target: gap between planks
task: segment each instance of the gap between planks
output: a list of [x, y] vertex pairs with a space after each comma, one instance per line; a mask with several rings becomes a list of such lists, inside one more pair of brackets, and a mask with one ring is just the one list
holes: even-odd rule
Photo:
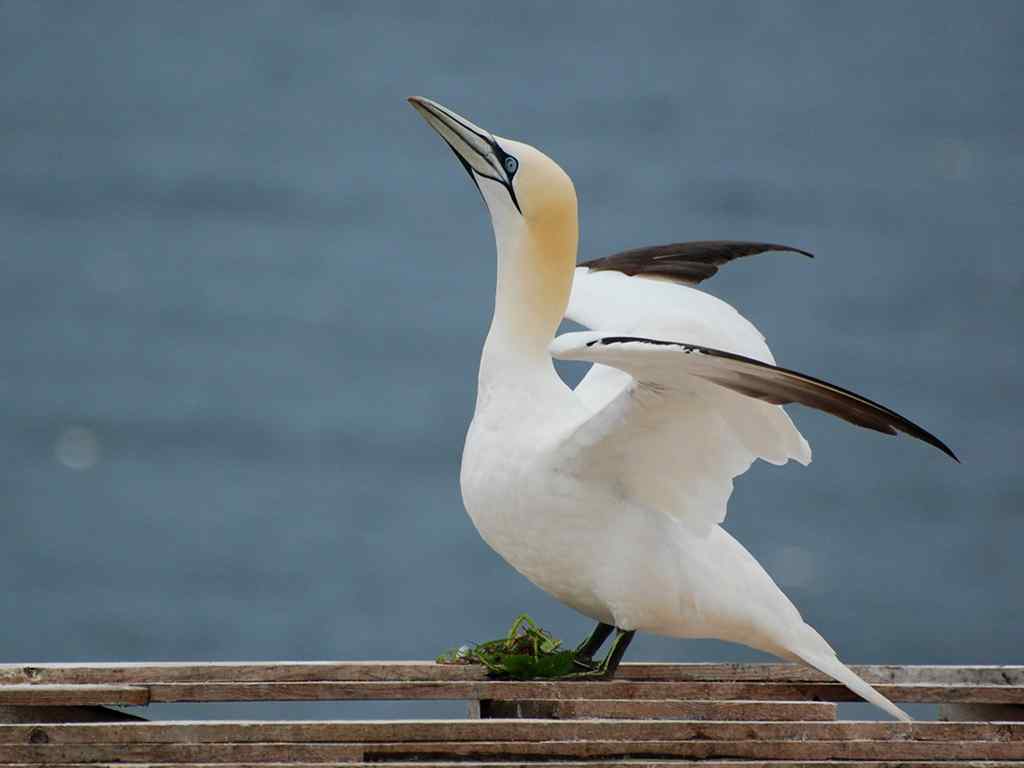
[[[470, 701], [469, 714], [470, 718], [555, 719], [577, 719], [590, 718], [613, 719], [660, 719], [714, 721], [836, 721], [838, 712], [837, 704], [827, 702], [785, 701], [739, 701], [631, 699], [571, 699], [567, 700], [535, 699], [508, 701], [483, 699]], [[984, 718], [949, 718], [955, 720]]]

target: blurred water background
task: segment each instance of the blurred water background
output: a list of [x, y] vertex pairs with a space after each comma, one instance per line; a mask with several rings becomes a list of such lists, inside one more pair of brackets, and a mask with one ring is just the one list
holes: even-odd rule
[[[457, 479], [461, 443], [474, 403], [476, 365], [493, 298], [493, 247], [486, 212], [457, 162], [403, 100], [412, 93], [433, 97], [499, 134], [536, 143], [574, 176], [581, 202], [581, 258], [674, 239], [769, 239], [813, 250], [817, 260], [772, 253], [731, 265], [704, 287], [738, 307], [765, 332], [781, 364], [828, 378], [888, 404], [947, 440], [964, 465], [907, 438], [887, 438], [799, 408], [793, 415], [816, 451], [810, 468], [757, 466], [738, 482], [726, 526], [763, 561], [808, 618], [851, 663], [1021, 663], [1024, 489], [1019, 468], [1024, 210], [1024, 5], [1015, 2], [407, 3], [44, 3], [0, 1], [0, 586], [0, 661], [425, 658], [461, 642], [495, 638], [521, 610], [573, 642], [590, 624], [520, 578], [481, 542], [461, 507]], [[631, 660], [741, 660], [761, 657], [735, 645], [645, 637], [634, 643]], [[279, 716], [461, 712], [461, 705], [361, 704], [265, 707]]]

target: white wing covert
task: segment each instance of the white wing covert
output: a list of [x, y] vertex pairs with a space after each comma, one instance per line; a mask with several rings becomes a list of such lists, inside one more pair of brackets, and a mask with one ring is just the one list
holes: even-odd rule
[[[579, 352], [573, 358], [595, 363], [575, 391], [595, 414], [565, 445], [567, 461], [581, 462], [580, 469], [625, 484], [630, 496], [688, 524], [699, 532], [724, 520], [735, 477], [745, 472], [758, 457], [776, 465], [794, 459], [806, 465], [811, 459], [810, 447], [781, 407], [754, 400], [703, 380], [677, 372], [663, 381], [639, 381], [634, 371], [610, 365]], [[775, 362], [761, 333], [727, 303], [698, 290], [666, 280], [630, 276], [614, 271], [594, 271], [582, 266], [576, 270], [566, 318], [609, 334], [686, 341], [729, 350], [769, 363]], [[551, 350], [555, 357], [565, 357], [562, 348], [574, 333], [556, 338]]]
[[562, 459], [570, 471], [615, 480], [628, 495], [685, 523], [699, 533], [724, 520], [733, 479], [747, 470], [757, 457], [778, 465], [792, 458], [806, 465], [811, 459], [810, 448], [779, 404], [797, 402], [835, 415], [854, 424], [890, 434], [900, 431], [929, 443], [956, 458], [939, 439], [889, 409], [835, 385], [776, 366], [761, 334], [728, 304], [692, 288], [659, 280], [578, 268], [567, 317], [601, 332], [564, 334], [553, 341], [551, 352], [555, 358], [593, 362], [594, 366], [576, 390], [594, 414], [564, 442]]

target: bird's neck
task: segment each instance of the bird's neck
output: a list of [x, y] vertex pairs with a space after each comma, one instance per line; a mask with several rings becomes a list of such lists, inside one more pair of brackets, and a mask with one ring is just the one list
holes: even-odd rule
[[575, 216], [566, 216], [527, 225], [519, 221], [518, 226], [502, 227], [500, 222], [495, 222], [497, 249], [497, 280], [494, 317], [485, 343], [480, 372], [480, 398], [496, 390], [517, 390], [527, 395], [552, 386], [565, 388], [554, 369], [548, 348], [564, 315], [569, 300], [575, 263], [578, 233]]

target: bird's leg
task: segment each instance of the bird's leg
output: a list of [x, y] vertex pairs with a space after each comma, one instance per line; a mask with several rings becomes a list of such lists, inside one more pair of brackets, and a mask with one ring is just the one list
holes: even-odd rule
[[635, 634], [635, 630], [628, 631], [616, 628], [616, 635], [612, 643], [611, 649], [606, 657], [598, 668], [602, 675], [609, 678], [613, 676], [617, 669], [627, 649]]
[[625, 630], [601, 623], [577, 651], [587, 650], [594, 643], [593, 650], [599, 648], [613, 628], [616, 634], [608, 654], [600, 664], [587, 667], [578, 658], [576, 662], [579, 666], [584, 667], [584, 671], [567, 675], [567, 678], [605, 680], [611, 678], [616, 671], [627, 649], [635, 634], [635, 630]]
[[601, 622], [600, 621], [590, 634], [574, 651], [574, 664], [587, 670], [594, 670], [593, 656], [600, 648], [614, 629], [612, 625]]

